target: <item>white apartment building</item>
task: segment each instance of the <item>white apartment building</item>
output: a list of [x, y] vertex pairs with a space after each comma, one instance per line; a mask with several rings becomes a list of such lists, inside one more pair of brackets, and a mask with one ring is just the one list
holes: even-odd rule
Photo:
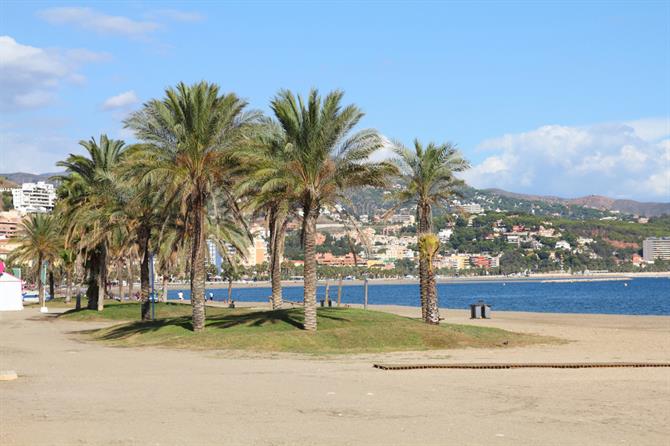
[[666, 260], [670, 260], [670, 237], [652, 237], [644, 240], [643, 243], [643, 257], [645, 261], [651, 262], [657, 259]]
[[24, 213], [29, 212], [50, 212], [53, 210], [56, 198], [55, 188], [52, 184], [41, 182], [36, 183], [23, 183], [21, 187], [12, 189], [13, 203], [14, 208], [19, 211]]
[[480, 204], [474, 203], [470, 203], [468, 204], [464, 204], [460, 205], [461, 209], [465, 212], [469, 214], [480, 214], [484, 212], [482, 207]]

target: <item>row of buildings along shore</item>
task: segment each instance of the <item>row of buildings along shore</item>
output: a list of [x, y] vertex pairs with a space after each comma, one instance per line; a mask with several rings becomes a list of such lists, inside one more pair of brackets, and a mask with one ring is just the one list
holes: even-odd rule
[[[383, 219], [380, 215], [361, 215], [356, 218], [356, 230], [342, 218], [342, 207], [336, 206], [331, 210], [325, 208], [317, 224], [317, 245], [322, 247], [317, 255], [317, 263], [324, 266], [341, 267], [350, 267], [354, 266], [393, 269], [396, 262], [404, 260], [415, 261], [418, 257], [416, 236], [405, 229], [416, 224], [414, 211], [408, 208], [400, 209]], [[19, 187], [1, 190], [0, 192], [11, 192], [14, 209], [0, 213], [0, 258], [5, 258], [16, 246], [15, 240], [23, 219], [28, 213], [51, 212], [54, 208], [56, 197], [54, 185], [44, 182], [24, 183]], [[539, 249], [543, 246], [539, 239], [555, 239], [553, 249], [595, 255], [589, 248], [594, 239], [579, 237], [572, 245], [561, 237], [561, 233], [550, 225], [528, 228], [518, 224], [508, 228], [495, 223], [484, 239], [491, 240], [502, 238], [506, 243], [531, 249]], [[453, 252], [446, 254], [438, 254], [434, 260], [435, 267], [457, 270], [499, 268], [502, 254]], [[252, 224], [253, 240], [240, 262], [246, 267], [257, 267], [269, 261], [269, 234], [261, 219]], [[639, 265], [659, 259], [670, 260], [670, 237], [653, 237], [643, 240], [643, 255], [633, 254], [632, 262]], [[325, 233], [335, 242], [345, 237], [363, 248], [355, 255], [351, 253], [336, 255], [327, 250]], [[229, 250], [232, 255], [232, 247], [219, 245], [208, 239], [208, 259], [220, 272], [225, 256], [220, 255], [222, 250]], [[461, 211], [470, 215], [480, 215], [485, 213], [480, 204], [455, 202]], [[455, 230], [452, 225], [439, 230], [437, 234], [442, 243], [447, 243]], [[290, 230], [299, 230], [299, 221], [294, 221], [289, 225]], [[285, 259], [297, 265], [302, 264], [300, 260]]]

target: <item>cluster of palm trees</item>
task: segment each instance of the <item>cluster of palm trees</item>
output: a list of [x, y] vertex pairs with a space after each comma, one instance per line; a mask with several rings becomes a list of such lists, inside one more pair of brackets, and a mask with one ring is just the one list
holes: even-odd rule
[[[138, 258], [143, 319], [149, 319], [149, 257], [154, 254], [164, 278], [179, 270], [188, 271], [191, 290], [193, 331], [205, 330], [206, 241], [213, 239], [232, 267], [251, 239], [247, 219], [264, 216], [268, 225], [273, 309], [282, 307], [281, 268], [287, 225], [290, 219], [301, 218], [304, 259], [304, 329], [316, 331], [316, 223], [321, 211], [342, 201], [347, 189], [365, 186], [384, 187], [399, 180], [404, 186], [395, 196], [399, 203], [416, 203], [419, 232], [422, 315], [426, 322], [438, 324], [437, 297], [431, 259], [439, 246], [432, 232], [432, 208], [444, 203], [461, 183], [453, 174], [468, 167], [456, 149], [449, 144], [424, 147], [417, 141], [413, 151], [391, 143], [374, 130], [353, 131], [364, 114], [356, 105], [342, 105], [343, 92], [335, 91], [323, 97], [314, 89], [305, 98], [282, 89], [271, 101], [272, 119], [249, 109], [246, 102], [232, 93], [221, 93], [217, 85], [203, 82], [166, 89], [165, 97], [148, 101], [124, 122], [140, 142], [129, 146], [105, 136], [80, 143], [86, 150], [86, 155], [72, 155], [58, 164], [67, 171], [60, 179], [59, 200], [53, 216], [33, 215], [26, 222], [16, 259], [37, 261], [36, 266], [64, 251], [79, 260], [86, 274], [88, 307], [103, 310], [109, 266], [115, 262], [117, 271], [123, 268], [124, 259]], [[375, 162], [369, 157], [384, 147], [392, 147], [398, 158]]]

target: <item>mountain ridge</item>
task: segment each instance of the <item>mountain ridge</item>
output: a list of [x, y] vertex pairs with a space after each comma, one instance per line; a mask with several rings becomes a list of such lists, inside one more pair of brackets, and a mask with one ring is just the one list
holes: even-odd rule
[[[537, 195], [512, 192], [497, 188], [477, 189], [471, 188], [474, 193], [469, 195], [475, 196], [479, 193], [530, 202], [538, 202], [564, 206], [576, 206], [603, 211], [614, 211], [648, 217], [660, 216], [664, 214], [670, 215], [670, 202], [644, 202], [627, 199], [617, 199], [600, 195], [590, 195], [574, 198], [567, 198], [551, 195]], [[45, 181], [55, 184], [51, 177], [64, 174], [64, 172], [55, 172], [39, 174], [34, 174], [22, 172], [0, 173], [0, 177], [4, 177], [9, 181], [19, 185], [25, 182]]]
[[576, 205], [594, 209], [610, 211], [616, 211], [629, 214], [635, 214], [648, 217], [670, 214], [670, 203], [664, 202], [643, 202], [627, 199], [619, 199], [598, 195], [587, 195], [582, 197], [572, 198], [564, 198], [550, 195], [546, 196], [511, 192], [496, 188], [483, 189], [483, 191], [497, 195], [516, 199], [568, 205]]

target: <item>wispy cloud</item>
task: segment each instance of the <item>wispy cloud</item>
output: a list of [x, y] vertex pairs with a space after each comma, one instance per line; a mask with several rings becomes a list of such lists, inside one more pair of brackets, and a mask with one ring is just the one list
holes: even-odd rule
[[156, 20], [164, 19], [172, 21], [181, 22], [197, 22], [201, 21], [205, 19], [204, 15], [194, 11], [185, 11], [174, 9], [158, 9], [160, 10], [155, 10], [148, 13], [146, 17]]
[[462, 176], [475, 187], [499, 187], [519, 192], [536, 193], [546, 193], [571, 197], [589, 194], [600, 194], [623, 198], [634, 198], [646, 200], [670, 200], [670, 120], [666, 118], [650, 118], [622, 123], [608, 123], [577, 127], [554, 125], [547, 125], [528, 132], [506, 135], [481, 142], [480, 148], [493, 153]]
[[70, 25], [102, 34], [121, 35], [133, 38], [137, 38], [144, 37], [160, 28], [160, 24], [152, 21], [147, 21], [135, 20], [127, 17], [108, 15], [87, 7], [56, 7], [41, 10], [38, 15], [49, 23], [63, 25]]
[[130, 90], [108, 98], [103, 102], [102, 107], [103, 110], [110, 110], [125, 109], [129, 107], [138, 103], [139, 99], [134, 91]]
[[79, 49], [64, 50], [39, 48], [19, 43], [10, 36], [0, 36], [0, 103], [0, 110], [7, 111], [15, 111], [20, 109], [37, 108], [49, 104], [53, 99], [60, 85], [64, 82], [79, 84], [85, 82], [85, 77], [76, 70], [84, 63], [106, 60], [110, 55]]

